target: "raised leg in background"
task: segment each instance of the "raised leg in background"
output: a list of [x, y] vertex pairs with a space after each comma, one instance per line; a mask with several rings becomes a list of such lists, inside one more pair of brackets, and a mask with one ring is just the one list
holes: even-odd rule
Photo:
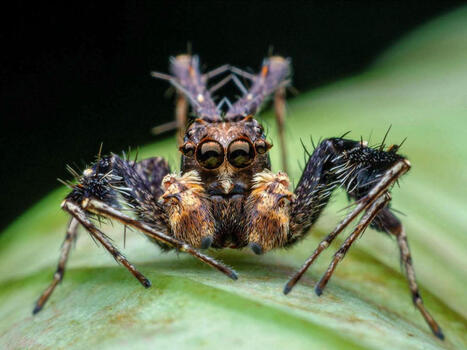
[[285, 87], [281, 87], [275, 92], [274, 97], [274, 107], [276, 119], [278, 130], [279, 140], [281, 152], [281, 156], [282, 170], [287, 173], [288, 172], [287, 161], [287, 146], [285, 140], [285, 129], [286, 107], [286, 94]]

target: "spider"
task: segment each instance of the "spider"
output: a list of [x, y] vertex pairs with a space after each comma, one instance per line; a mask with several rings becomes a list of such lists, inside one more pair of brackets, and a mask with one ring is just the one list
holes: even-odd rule
[[[371, 147], [365, 142], [336, 137], [322, 140], [308, 156], [308, 160], [294, 192], [289, 191], [289, 179], [286, 171], [272, 172], [268, 150], [273, 146], [267, 141], [262, 125], [255, 119], [255, 115], [268, 97], [273, 96], [282, 153], [282, 166], [286, 170], [286, 159], [284, 138], [285, 90], [290, 84], [290, 60], [276, 55], [264, 59], [259, 74], [254, 74], [226, 65], [204, 74], [199, 70], [199, 57], [185, 54], [172, 58], [170, 62], [171, 75], [153, 72], [152, 76], [169, 81], [177, 92], [175, 118], [172, 125], [180, 130], [179, 145], [181, 156], [180, 173], [171, 173], [168, 164], [163, 158], [155, 157], [138, 161], [131, 161], [114, 154], [100, 157], [81, 174], [73, 172], [77, 182], [68, 184], [72, 189], [60, 205], [71, 217], [61, 251], [59, 262], [51, 283], [37, 301], [33, 313], [39, 312], [63, 277], [70, 250], [80, 224], [97, 241], [145, 287], [150, 287], [150, 281], [131, 264], [114, 246], [109, 239], [93, 222], [93, 218], [104, 218], [118, 221], [126, 226], [139, 230], [164, 250], [174, 249], [191, 255], [235, 280], [238, 276], [234, 270], [200, 251], [209, 248], [249, 248], [258, 255], [276, 248], [288, 247], [302, 240], [319, 217], [335, 189], [343, 188], [355, 205], [348, 215], [324, 238], [304, 264], [288, 281], [283, 292], [287, 295], [316, 259], [349, 224], [362, 214], [359, 221], [334, 255], [328, 268], [315, 287], [316, 294], [321, 295], [331, 276], [351, 246], [363, 233], [368, 226], [396, 237], [414, 304], [437, 337], [444, 339], [441, 329], [424, 306], [415, 278], [415, 273], [404, 227], [390, 209], [390, 190], [395, 182], [410, 169], [410, 162], [398, 152], [399, 146], [391, 146], [385, 150], [384, 142], [378, 147]], [[212, 97], [213, 93], [232, 80], [243, 94], [234, 104], [224, 97], [216, 106]], [[209, 88], [208, 81], [226, 72], [227, 76]], [[187, 113], [189, 104], [195, 117], [187, 124]], [[250, 88], [246, 88], [240, 79], [251, 81]], [[133, 213], [132, 217], [121, 210], [130, 208]]]

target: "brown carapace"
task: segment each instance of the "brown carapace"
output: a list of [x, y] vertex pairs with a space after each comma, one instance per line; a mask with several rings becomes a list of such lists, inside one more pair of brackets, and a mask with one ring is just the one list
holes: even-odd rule
[[[171, 59], [171, 75], [152, 73], [154, 77], [169, 81], [177, 90], [175, 123], [158, 129], [176, 127], [180, 130], [179, 147], [181, 154], [181, 171], [173, 174], [164, 158], [155, 157], [136, 162], [115, 155], [101, 156], [81, 174], [72, 171], [78, 182], [68, 184], [72, 190], [62, 203], [62, 208], [70, 214], [71, 218], [53, 281], [36, 303], [34, 314], [41, 310], [58, 283], [62, 280], [71, 246], [80, 225], [147, 288], [151, 283], [116, 249], [106, 235], [93, 224], [94, 219], [101, 217], [113, 220], [140, 231], [165, 250], [173, 249], [188, 253], [234, 279], [238, 276], [231, 268], [202, 253], [200, 249], [240, 248], [249, 247], [258, 255], [275, 248], [287, 247], [299, 241], [308, 233], [326, 205], [334, 189], [341, 187], [356, 204], [351, 211], [321, 243], [284, 288], [284, 294], [288, 293], [318, 256], [349, 224], [362, 214], [357, 224], [335, 254], [329, 267], [314, 289], [320, 295], [338, 264], [344, 257], [350, 247], [368, 226], [396, 237], [414, 303], [436, 336], [443, 339], [443, 332], [424, 306], [416, 281], [406, 234], [401, 223], [389, 208], [391, 186], [411, 168], [408, 160], [398, 154], [398, 145], [385, 149], [384, 141], [376, 147], [369, 147], [365, 141], [354, 141], [341, 137], [325, 139], [317, 145], [311, 154], [307, 152], [308, 160], [296, 188], [291, 192], [286, 167], [284, 135], [285, 91], [290, 82], [290, 60], [279, 56], [267, 57], [257, 75], [226, 65], [205, 74], [200, 73], [198, 56], [181, 55]], [[267, 139], [262, 126], [254, 117], [269, 96], [273, 96], [281, 147], [283, 171], [272, 173], [269, 155], [271, 144]], [[212, 94], [230, 81], [234, 82], [242, 94], [234, 104], [225, 97], [215, 104]], [[188, 104], [194, 117], [187, 123]], [[215, 84], [209, 82], [221, 75], [226, 75]], [[132, 215], [123, 214], [121, 208], [131, 209]]]

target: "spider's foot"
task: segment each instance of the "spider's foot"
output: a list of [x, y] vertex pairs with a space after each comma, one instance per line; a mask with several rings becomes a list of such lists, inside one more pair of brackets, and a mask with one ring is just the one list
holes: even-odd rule
[[250, 243], [249, 246], [253, 252], [257, 255], [261, 255], [263, 252], [263, 250], [261, 246], [257, 243]]
[[292, 289], [293, 287], [288, 284], [286, 284], [283, 290], [283, 294], [287, 295]]
[[323, 292], [322, 288], [318, 285], [316, 285], [315, 288], [315, 292], [317, 296], [321, 296]]
[[36, 304], [32, 312], [33, 315], [35, 315], [40, 311], [41, 311], [43, 306], [42, 306], [38, 304]]
[[440, 339], [440, 340], [444, 340], [445, 338], [445, 337], [441, 329], [442, 328], [438, 328], [435, 332], [435, 330], [433, 330], [434, 335]]
[[150, 286], [152, 285], [151, 281], [145, 278], [140, 281], [142, 285], [146, 288], [152, 287]]
[[228, 277], [232, 279], [233, 280], [238, 280], [238, 276], [236, 272], [232, 270], [231, 271], [228, 275]]

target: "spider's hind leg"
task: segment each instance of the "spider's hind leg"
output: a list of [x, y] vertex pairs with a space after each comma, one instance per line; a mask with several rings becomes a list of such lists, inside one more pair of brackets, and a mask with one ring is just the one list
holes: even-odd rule
[[405, 229], [399, 219], [387, 208], [384, 208], [378, 216], [377, 220], [373, 221], [372, 226], [378, 230], [387, 232], [395, 236], [397, 241], [400, 252], [400, 256], [401, 262], [404, 267], [407, 280], [414, 305], [418, 309], [433, 332], [439, 339], [444, 339], [444, 335], [439, 325], [428, 311], [423, 302], [416, 279], [414, 267]]

